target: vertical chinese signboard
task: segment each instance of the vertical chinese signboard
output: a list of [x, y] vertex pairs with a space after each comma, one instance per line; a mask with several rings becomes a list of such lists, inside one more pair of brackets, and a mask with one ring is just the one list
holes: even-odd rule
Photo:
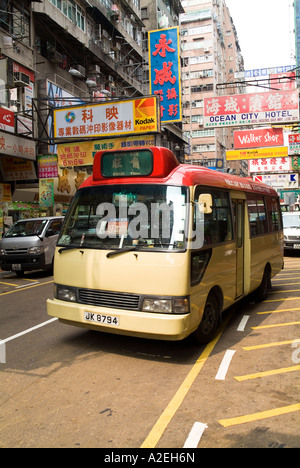
[[150, 94], [155, 94], [159, 96], [161, 108], [161, 123], [172, 123], [181, 121], [182, 117], [181, 106], [181, 83], [180, 60], [179, 27], [173, 27], [149, 32], [148, 38], [149, 44], [149, 68]]

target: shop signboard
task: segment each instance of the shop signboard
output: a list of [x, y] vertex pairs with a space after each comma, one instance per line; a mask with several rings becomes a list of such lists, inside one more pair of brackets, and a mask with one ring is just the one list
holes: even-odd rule
[[164, 29], [149, 31], [148, 36], [149, 62], [149, 72], [150, 94], [155, 94], [159, 96], [160, 104], [161, 119], [162, 123], [172, 123], [181, 121], [182, 117], [181, 94], [180, 48], [179, 33], [179, 29], [177, 26]]
[[35, 161], [36, 159], [36, 149], [34, 140], [27, 139], [13, 135], [5, 133], [0, 131], [0, 155], [12, 156]]
[[263, 128], [261, 129], [249, 129], [241, 131], [234, 131], [234, 145], [235, 149], [252, 148], [266, 147], [277, 146], [284, 146], [283, 128]]
[[281, 91], [223, 96], [207, 98], [204, 99], [204, 127], [214, 127], [235, 126], [291, 123], [299, 121], [299, 94], [297, 90]]
[[111, 101], [99, 104], [81, 105], [65, 108], [60, 108], [54, 109], [54, 137], [61, 140], [72, 139], [79, 140], [83, 138], [108, 137], [123, 135], [134, 134], [156, 133], [160, 131], [160, 120], [158, 112], [158, 97], [151, 96], [142, 98], [123, 101]]
[[288, 147], [269, 147], [267, 148], [246, 149], [238, 150], [226, 151], [226, 160], [230, 161], [234, 160], [257, 159], [273, 158], [284, 157], [288, 156]]
[[14, 134], [15, 122], [14, 112], [11, 111], [0, 107], [0, 129]]
[[262, 158], [249, 160], [249, 173], [255, 173], [270, 172], [274, 173], [290, 171], [291, 169], [291, 158], [287, 157], [280, 157], [278, 158]]
[[94, 156], [97, 151], [108, 150], [115, 150], [135, 148], [141, 148], [151, 146], [155, 146], [155, 135], [144, 135], [142, 136], [128, 137], [124, 136], [121, 138], [115, 138], [92, 141], [88, 141], [77, 143], [66, 143], [57, 145], [58, 165], [61, 167], [73, 167], [93, 165]]

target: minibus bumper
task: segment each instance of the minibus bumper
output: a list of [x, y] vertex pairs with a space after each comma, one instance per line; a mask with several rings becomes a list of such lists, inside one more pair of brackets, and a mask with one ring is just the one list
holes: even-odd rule
[[[165, 314], [142, 312], [109, 308], [93, 307], [76, 303], [62, 301], [55, 299], [53, 300], [47, 299], [47, 314], [53, 317], [56, 317], [63, 323], [108, 333], [152, 339], [175, 341], [181, 340], [185, 338], [191, 333], [190, 324], [190, 314]], [[94, 319], [105, 317], [110, 317], [111, 323], [97, 323], [97, 321], [85, 320], [86, 315]], [[116, 319], [114, 324], [114, 318]]]

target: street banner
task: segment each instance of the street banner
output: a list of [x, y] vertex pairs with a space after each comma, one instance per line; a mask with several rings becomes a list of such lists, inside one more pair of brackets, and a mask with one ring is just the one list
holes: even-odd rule
[[58, 160], [57, 155], [39, 155], [37, 158], [38, 174], [38, 178], [41, 179], [58, 177]]
[[158, 97], [148, 97], [123, 101], [111, 101], [99, 104], [85, 105], [81, 105], [65, 108], [60, 108], [54, 109], [54, 137], [57, 139], [78, 139], [96, 137], [104, 137], [134, 134], [155, 133], [160, 131], [160, 121], [158, 113]]
[[226, 151], [226, 160], [229, 161], [235, 160], [256, 159], [267, 158], [288, 157], [288, 147], [268, 147], [266, 148], [246, 149], [240, 150]]
[[54, 179], [39, 179], [39, 204], [40, 208], [46, 208], [53, 207], [54, 205]]
[[252, 129], [234, 132], [234, 145], [235, 149], [252, 148], [261, 147], [280, 146], [284, 145], [283, 128], [264, 128], [262, 129]]
[[158, 95], [160, 99], [161, 119], [161, 123], [172, 123], [181, 121], [182, 117], [181, 100], [181, 82], [180, 59], [179, 27], [173, 27], [172, 28], [162, 29], [148, 32], [149, 64], [149, 70], [150, 94], [154, 94]]
[[249, 160], [249, 173], [266, 173], [264, 172], [280, 173], [291, 170], [291, 158], [287, 157], [282, 157], [278, 158], [264, 158]]
[[234, 95], [206, 98], [204, 100], [204, 127], [210, 127], [239, 126], [247, 125], [278, 124], [297, 122], [299, 121], [299, 95], [296, 89], [291, 91], [280, 91], [260, 93]]

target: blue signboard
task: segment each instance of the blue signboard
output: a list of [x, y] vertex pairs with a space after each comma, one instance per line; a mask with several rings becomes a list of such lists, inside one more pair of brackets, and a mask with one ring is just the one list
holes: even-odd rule
[[182, 117], [181, 104], [181, 83], [180, 60], [179, 27], [173, 27], [149, 32], [149, 68], [150, 94], [154, 94], [158, 95], [160, 99], [161, 119], [161, 123], [172, 123], [181, 121]]

